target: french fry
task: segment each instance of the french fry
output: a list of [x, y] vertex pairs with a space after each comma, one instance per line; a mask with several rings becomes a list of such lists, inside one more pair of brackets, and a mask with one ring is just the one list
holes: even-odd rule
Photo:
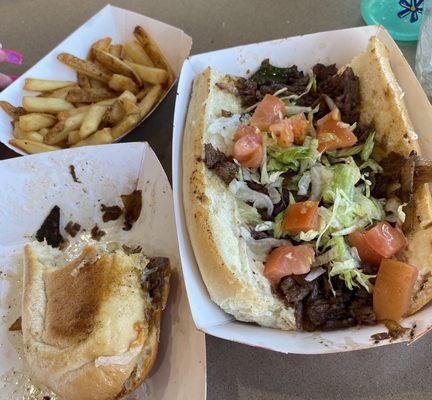
[[21, 116], [26, 114], [26, 112], [23, 107], [16, 107], [12, 105], [6, 101], [0, 101], [0, 108], [2, 108], [5, 113], [14, 119], [18, 119]]
[[62, 111], [57, 114], [57, 117], [59, 121], [63, 121], [70, 117], [70, 116], [83, 113], [87, 111], [90, 107], [90, 105], [87, 105], [75, 108], [74, 108], [70, 110]]
[[23, 139], [32, 141], [42, 143], [44, 138], [43, 137], [41, 134], [35, 131], [31, 131], [33, 132], [25, 132], [25, 136]]
[[[84, 89], [89, 88], [91, 87], [90, 82], [90, 78], [87, 76], [79, 72], [77, 72], [77, 79], [79, 87], [80, 87]], [[99, 82], [98, 80], [97, 82]]]
[[90, 87], [93, 88], [106, 88], [108, 87], [106, 83], [92, 79], [90, 79]]
[[152, 87], [151, 88], [147, 94], [138, 104], [140, 111], [141, 118], [142, 118], [148, 114], [152, 108], [159, 98], [162, 92], [162, 88], [161, 85], [156, 85]]
[[123, 46], [120, 44], [116, 44], [114, 45], [110, 45], [108, 50], [110, 54], [118, 58], [121, 58], [123, 49]]
[[123, 119], [116, 125], [112, 128], [111, 135], [114, 140], [118, 138], [136, 126], [139, 122], [141, 118], [140, 114], [132, 114], [128, 116], [127, 116]]
[[67, 139], [69, 132], [79, 129], [84, 120], [86, 113], [76, 114], [71, 116], [64, 121], [60, 121], [55, 125], [51, 129], [44, 137], [44, 142], [50, 145], [57, 144]]
[[13, 130], [12, 135], [13, 133], [14, 138], [19, 139], [25, 139], [26, 133], [20, 127], [18, 121], [14, 121], [13, 123], [12, 121]]
[[154, 67], [154, 64], [142, 46], [138, 42], [134, 41], [126, 42], [123, 47], [126, 60], [139, 64], [150, 67]]
[[127, 61], [126, 62], [135, 72], [141, 79], [142, 81], [147, 82], [154, 84], [161, 84], [167, 81], [169, 76], [168, 71], [163, 69], [145, 66]]
[[133, 33], [135, 37], [142, 46], [146, 52], [153, 62], [154, 66], [162, 69], [169, 70], [169, 66], [158, 46], [156, 43], [147, 33], [141, 26], [136, 26]]
[[112, 41], [113, 40], [109, 37], [105, 37], [105, 38], [100, 39], [93, 43], [91, 46], [88, 59], [89, 58], [90, 60], [94, 60], [95, 56], [94, 55], [94, 50], [97, 49], [108, 51], [109, 48]]
[[50, 129], [48, 128], [43, 128], [39, 130], [39, 134], [43, 137], [44, 137], [49, 133]]
[[136, 94], [136, 99], [139, 101], [143, 99], [147, 94], [151, 88], [152, 86], [153, 85], [148, 85], [145, 87]]
[[128, 90], [134, 94], [138, 93], [139, 89], [136, 83], [130, 78], [123, 75], [117, 74], [113, 74], [109, 82], [108, 81], [108, 86], [112, 89], [118, 92], [122, 92], [126, 90]]
[[45, 97], [41, 97], [23, 96], [22, 102], [24, 109], [28, 112], [47, 113], [51, 114], [55, 114], [61, 111], [73, 109], [74, 105], [63, 99]]
[[120, 99], [119, 102], [121, 105], [124, 111], [125, 115], [135, 114], [139, 114], [140, 112], [140, 108], [138, 107], [136, 103], [132, 102], [128, 99]]
[[111, 133], [111, 128], [104, 128], [89, 136], [89, 137], [78, 142], [71, 146], [72, 147], [79, 147], [88, 145], [92, 145], [107, 144], [112, 142], [113, 140]]
[[104, 82], [108, 82], [112, 74], [108, 74], [95, 64], [89, 61], [81, 59], [70, 54], [66, 53], [62, 53], [57, 56], [58, 60], [69, 66], [78, 72], [97, 80]]
[[23, 139], [10, 139], [9, 142], [11, 145], [15, 146], [28, 153], [28, 154], [32, 154], [50, 151], [57, 150], [61, 148], [57, 146], [52, 146], [42, 143], [32, 141]]
[[99, 49], [94, 50], [95, 59], [111, 72], [123, 75], [133, 79], [139, 84], [141, 84], [141, 81], [139, 77], [130, 66], [123, 61], [109, 53]]
[[79, 130], [75, 130], [71, 132], [69, 132], [67, 141], [67, 145], [70, 146], [82, 140], [81, 136], [80, 135]]
[[67, 95], [66, 100], [72, 103], [92, 103], [116, 97], [115, 93], [107, 89], [101, 88], [94, 88], [84, 89], [79, 88], [75, 89], [71, 89]]
[[41, 93], [38, 97], [48, 97], [57, 98], [66, 99], [67, 95], [72, 88], [78, 88], [79, 86], [75, 84], [75, 85], [59, 89], [55, 90], [51, 92], [45, 92]]
[[43, 128], [48, 128], [52, 126], [56, 123], [57, 119], [52, 115], [48, 114], [34, 113], [30, 113], [19, 117], [19, 121], [18, 123], [21, 130], [26, 131], [38, 131]]
[[132, 102], [136, 103], [137, 101], [137, 100], [136, 96], [132, 93], [130, 91], [126, 90], [118, 97], [119, 100], [123, 99], [127, 99], [131, 101]]
[[89, 136], [93, 133], [97, 131], [100, 124], [107, 108], [107, 106], [103, 106], [95, 104], [93, 104], [85, 115], [85, 116], [79, 131], [82, 140]]
[[105, 112], [101, 122], [104, 126], [109, 126], [111, 127], [119, 123], [125, 116], [125, 112], [119, 101], [114, 102], [112, 105], [107, 107], [106, 112]]
[[40, 79], [26, 78], [23, 89], [25, 90], [36, 91], [41, 92], [52, 91], [63, 88], [69, 86], [76, 85], [76, 82], [70, 81], [50, 80]]

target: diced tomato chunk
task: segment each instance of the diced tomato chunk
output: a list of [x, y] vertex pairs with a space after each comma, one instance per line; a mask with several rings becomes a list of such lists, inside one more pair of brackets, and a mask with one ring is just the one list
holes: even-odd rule
[[291, 122], [293, 130], [294, 138], [294, 143], [298, 145], [302, 145], [309, 129], [310, 124], [303, 113], [300, 113], [289, 118], [290, 123]]
[[378, 223], [372, 228], [364, 235], [365, 241], [370, 248], [380, 255], [385, 258], [389, 258], [396, 254], [404, 247], [406, 243], [406, 239], [402, 232], [392, 226], [386, 221], [383, 221]]
[[233, 155], [236, 160], [244, 167], [255, 168], [259, 167], [262, 161], [264, 153], [261, 134], [257, 133], [250, 134], [246, 134], [242, 136], [235, 142], [234, 146]]
[[270, 254], [266, 262], [263, 274], [269, 280], [271, 285], [276, 286], [283, 277], [294, 274], [294, 275], [305, 274], [310, 271], [311, 265], [314, 260], [314, 251], [310, 246], [304, 245], [293, 246], [287, 245], [289, 246], [284, 246], [274, 249]]
[[373, 292], [373, 307], [377, 320], [388, 320], [399, 321], [406, 313], [409, 307], [411, 300], [415, 283], [418, 276], [418, 269], [414, 266], [392, 259], [383, 259], [377, 275]]
[[251, 119], [250, 124], [258, 128], [262, 131], [268, 131], [269, 127], [280, 120], [282, 120], [285, 112], [285, 105], [278, 97], [268, 94], [264, 96], [263, 100], [259, 103], [254, 112]]
[[318, 127], [317, 138], [319, 142], [318, 151], [323, 152], [329, 150], [335, 150], [350, 147], [357, 143], [357, 137], [351, 130], [348, 124], [344, 123], [340, 120], [340, 111], [336, 108], [317, 122]]
[[358, 230], [353, 232], [348, 235], [348, 241], [351, 246], [356, 248], [360, 257], [362, 261], [373, 266], [379, 266], [383, 256], [379, 254], [370, 247], [366, 242], [364, 237], [365, 233]]
[[289, 205], [285, 212], [283, 223], [283, 230], [290, 233], [294, 234], [311, 230], [317, 230], [319, 227], [318, 206], [318, 202], [314, 201], [304, 201]]
[[288, 119], [284, 119], [273, 124], [269, 128], [270, 132], [275, 136], [278, 146], [282, 148], [286, 148], [292, 145], [294, 141], [294, 136], [291, 124]]
[[250, 125], [247, 125], [241, 124], [237, 126], [236, 131], [234, 135], [234, 141], [236, 141], [242, 137], [246, 135], [254, 134], [258, 133], [259, 135], [259, 131], [257, 128]]

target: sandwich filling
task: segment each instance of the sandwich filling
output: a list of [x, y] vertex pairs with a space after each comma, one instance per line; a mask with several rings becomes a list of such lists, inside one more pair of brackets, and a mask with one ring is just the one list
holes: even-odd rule
[[309, 74], [302, 73], [295, 65], [287, 68], [274, 67], [266, 59], [250, 78], [229, 78], [216, 86], [239, 97], [243, 111], [238, 115], [222, 109], [220, 115], [208, 128], [210, 134], [221, 135], [226, 146], [223, 152], [210, 143], [203, 145], [205, 166], [221, 179], [236, 198], [241, 234], [253, 259], [264, 264], [263, 273], [277, 295], [283, 299], [288, 307], [294, 308], [297, 328], [309, 331], [335, 329], [362, 324], [373, 324], [380, 320], [400, 320], [408, 310], [418, 273], [417, 267], [406, 263], [398, 256], [407, 243], [404, 233], [409, 228], [405, 213], [418, 186], [432, 180], [431, 164], [413, 152], [407, 157], [392, 153], [383, 155], [375, 138], [374, 126], [360, 125], [360, 81], [349, 66], [338, 71], [335, 65], [316, 64]]

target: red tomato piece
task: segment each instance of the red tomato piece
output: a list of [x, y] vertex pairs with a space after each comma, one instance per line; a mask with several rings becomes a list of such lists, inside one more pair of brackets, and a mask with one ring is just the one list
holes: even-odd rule
[[294, 275], [305, 274], [310, 271], [311, 265], [314, 260], [314, 251], [310, 246], [304, 245], [293, 246], [287, 245], [274, 249], [270, 254], [266, 262], [263, 274], [269, 280], [271, 285], [276, 286], [283, 277], [294, 274]]
[[414, 286], [418, 276], [418, 269], [414, 266], [392, 259], [383, 259], [377, 275], [373, 292], [373, 307], [377, 320], [389, 320], [398, 321], [404, 316], [408, 309], [410, 304], [413, 292]]
[[311, 230], [317, 230], [319, 227], [318, 206], [318, 202], [314, 201], [304, 201], [295, 203], [288, 206], [285, 212], [283, 223], [283, 230], [294, 234]]
[[294, 141], [294, 135], [291, 124], [289, 119], [284, 119], [273, 124], [269, 128], [270, 132], [275, 136], [278, 146], [282, 148], [286, 148], [292, 145]]
[[319, 142], [318, 151], [323, 152], [327, 150], [335, 150], [350, 147], [357, 143], [357, 138], [350, 128], [349, 125], [340, 121], [340, 111], [336, 108], [317, 122], [318, 127], [317, 138]]
[[291, 123], [293, 131], [294, 137], [294, 143], [298, 145], [302, 145], [309, 129], [309, 125], [310, 125], [309, 121], [305, 117], [304, 113], [300, 113], [289, 118], [289, 120]]
[[264, 152], [262, 142], [262, 136], [258, 133], [253, 133], [251, 134], [246, 134], [241, 137], [235, 142], [234, 146], [233, 155], [236, 160], [244, 167], [255, 168], [259, 167], [262, 161]]
[[251, 119], [250, 124], [258, 128], [262, 131], [268, 131], [269, 127], [273, 124], [283, 119], [285, 111], [285, 104], [277, 97], [272, 95], [266, 94], [263, 99], [257, 106], [253, 115]]
[[372, 228], [364, 235], [365, 240], [369, 247], [384, 258], [390, 258], [398, 252], [404, 247], [406, 243], [406, 239], [402, 232], [390, 225], [388, 222], [383, 221], [378, 223]]
[[234, 135], [234, 140], [236, 141], [242, 137], [246, 135], [254, 134], [258, 133], [259, 135], [259, 131], [257, 128], [250, 125], [247, 125], [241, 124], [237, 126], [236, 131]]
[[353, 232], [348, 235], [348, 241], [351, 246], [356, 248], [361, 260], [366, 263], [375, 266], [379, 266], [380, 263], [383, 257], [371, 248], [366, 242], [364, 237], [365, 233], [358, 230]]

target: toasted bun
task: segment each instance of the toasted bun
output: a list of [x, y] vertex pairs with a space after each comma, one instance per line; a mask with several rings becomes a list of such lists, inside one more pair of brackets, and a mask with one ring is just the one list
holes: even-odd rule
[[154, 309], [151, 299], [141, 286], [141, 273], [148, 260], [142, 257], [130, 256], [119, 250], [109, 254], [90, 246], [86, 247], [78, 258], [65, 265], [61, 261], [63, 253], [46, 245], [35, 242], [25, 246], [24, 285], [22, 309], [22, 326], [25, 355], [34, 379], [50, 388], [64, 399], [97, 400], [114, 399], [135, 389], [146, 377], [155, 359], [158, 343], [161, 311], [165, 305], [168, 288], [168, 277], [163, 284], [164, 295]]
[[[377, 38], [373, 37], [370, 41], [367, 50], [352, 61], [351, 66], [360, 80], [361, 109], [360, 116], [360, 122], [374, 125], [376, 131], [377, 157], [382, 157], [391, 152], [395, 152], [407, 157], [413, 151], [421, 153], [417, 139], [403, 99], [403, 93], [392, 71], [389, 59], [388, 50]], [[406, 208], [407, 218], [403, 228], [408, 241], [407, 246], [399, 255], [402, 260], [416, 266], [420, 271], [409, 313], [413, 314], [432, 299], [432, 279], [431, 275], [432, 267], [432, 200], [428, 185], [424, 184], [417, 188], [410, 206]]]
[[227, 153], [231, 152], [220, 135], [211, 134], [208, 130], [209, 125], [220, 115], [222, 109], [234, 113], [240, 113], [240, 101], [233, 95], [217, 87], [216, 83], [228, 83], [231, 78], [220, 74], [208, 68], [195, 79], [187, 117], [183, 145], [183, 191], [187, 224], [195, 255], [203, 278], [212, 300], [228, 313], [233, 315], [237, 320], [256, 323], [264, 326], [288, 330], [295, 328], [295, 321], [292, 309], [287, 307], [272, 291], [269, 282], [262, 274], [263, 264], [252, 259], [248, 253], [245, 241], [241, 238], [239, 229], [240, 223], [236, 200], [227, 187], [215, 174], [207, 169], [203, 161], [205, 143], [211, 143], [218, 149]]

